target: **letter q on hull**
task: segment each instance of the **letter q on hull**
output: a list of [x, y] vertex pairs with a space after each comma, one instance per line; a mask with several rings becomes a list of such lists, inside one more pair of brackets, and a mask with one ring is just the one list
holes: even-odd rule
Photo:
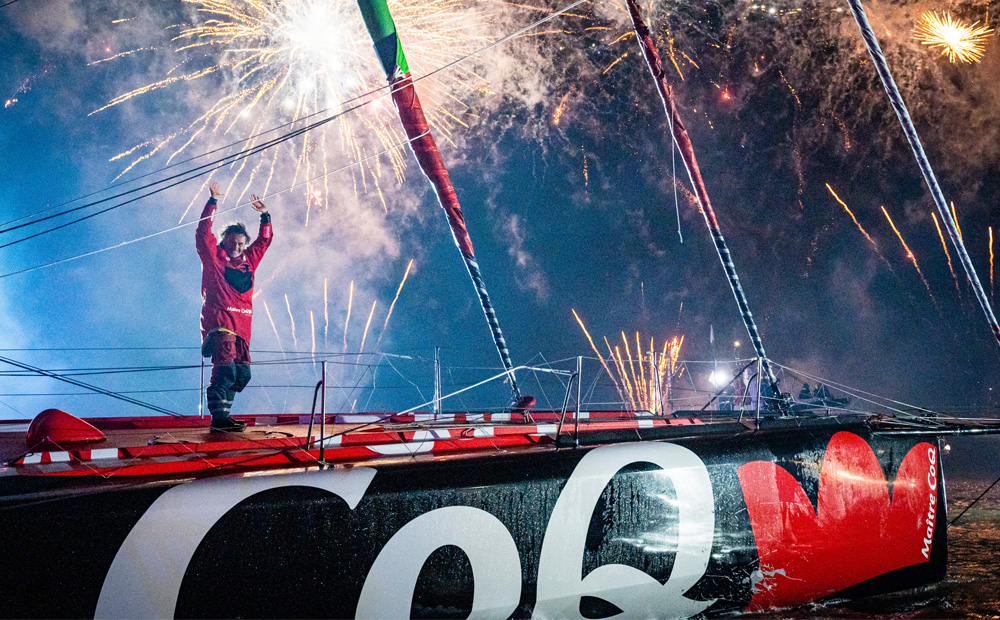
[[[581, 618], [580, 601], [583, 596], [599, 597], [617, 606], [627, 618], [683, 618], [701, 613], [715, 602], [691, 600], [683, 596], [705, 573], [709, 563], [714, 534], [715, 517], [712, 484], [705, 464], [694, 452], [682, 446], [665, 443], [614, 445], [593, 450], [578, 463], [557, 501], [542, 544], [534, 619]], [[643, 571], [621, 564], [605, 564], [581, 579], [586, 538], [592, 514], [604, 489], [618, 471], [631, 464], [644, 462], [659, 466], [672, 481], [677, 495], [678, 515], [678, 545], [671, 575], [664, 585]]]

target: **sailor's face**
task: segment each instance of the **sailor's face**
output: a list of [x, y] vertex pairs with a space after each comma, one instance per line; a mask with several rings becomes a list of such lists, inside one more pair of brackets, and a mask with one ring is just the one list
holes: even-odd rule
[[247, 237], [241, 234], [234, 233], [224, 237], [221, 246], [226, 253], [229, 259], [234, 259], [239, 257], [244, 251], [249, 241]]

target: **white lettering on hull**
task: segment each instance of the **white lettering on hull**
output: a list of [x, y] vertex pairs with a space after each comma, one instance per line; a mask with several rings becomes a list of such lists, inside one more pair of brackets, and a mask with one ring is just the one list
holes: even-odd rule
[[200, 480], [173, 487], [157, 498], [132, 529], [116, 555], [102, 587], [95, 613], [97, 619], [161, 619], [174, 617], [177, 599], [186, 569], [202, 540], [214, 524], [240, 502], [260, 492], [281, 487], [299, 486], [319, 488], [341, 497], [354, 510], [376, 473], [374, 469], [361, 467], [279, 475], [247, 476], [230, 476]]
[[[715, 600], [697, 601], [683, 596], [706, 572], [712, 547], [715, 518], [711, 480], [703, 461], [686, 447], [663, 443], [617, 445], [592, 450], [580, 460], [563, 488], [545, 530], [539, 562], [534, 618], [580, 618], [581, 597], [598, 596], [622, 609], [625, 617], [662, 618], [692, 617], [708, 608]], [[359, 467], [289, 474], [224, 477], [196, 481], [169, 489], [152, 504], [123, 542], [104, 581], [95, 613], [95, 618], [172, 618], [185, 572], [199, 545], [215, 523], [237, 504], [258, 493], [280, 487], [303, 486], [324, 489], [342, 498], [353, 511], [365, 494], [377, 470]], [[467, 555], [473, 570], [473, 606], [470, 618], [509, 617], [520, 603], [522, 579], [520, 558], [515, 542], [503, 523], [489, 512], [470, 506], [449, 506], [417, 516], [396, 532], [377, 556], [363, 586], [356, 613], [357, 618], [408, 617], [418, 576], [428, 557], [441, 546], [455, 545]], [[621, 564], [606, 564], [581, 579], [585, 541], [591, 518], [604, 489], [618, 471], [632, 463], [650, 463], [661, 468], [675, 488], [678, 513], [677, 551], [670, 578], [662, 585], [646, 572]], [[420, 436], [414, 441], [432, 443], [436, 435]]]
[[928, 449], [928, 457], [930, 464], [929, 470], [927, 478], [929, 489], [929, 506], [926, 521], [919, 526], [922, 527], [926, 523], [926, 531], [923, 541], [924, 545], [921, 551], [924, 557], [929, 560], [933, 538], [936, 515], [937, 487], [936, 454], [936, 450], [933, 446]]
[[[626, 618], [677, 618], [693, 616], [707, 609], [715, 600], [697, 601], [685, 598], [684, 594], [704, 575], [709, 562], [714, 533], [714, 500], [708, 471], [701, 459], [687, 448], [668, 443], [650, 443], [612, 446], [592, 450], [579, 462], [560, 495], [548, 524], [541, 552], [534, 618], [581, 618], [580, 601], [583, 596], [599, 597], [617, 606]], [[617, 564], [603, 565], [581, 579], [585, 542], [592, 514], [603, 491], [616, 473], [630, 464], [644, 462], [660, 466], [671, 480], [676, 490], [679, 522], [676, 557], [669, 580], [662, 585], [650, 575], [633, 567]]]
[[473, 571], [474, 591], [470, 619], [507, 618], [514, 612], [520, 602], [521, 588], [521, 566], [517, 548], [508, 530], [495, 516], [476, 507], [453, 506], [433, 510], [410, 521], [392, 537], [379, 554], [366, 579], [360, 596], [356, 613], [356, 619], [409, 618], [415, 588], [419, 574], [428, 557], [438, 548], [448, 545], [458, 546], [467, 555]]

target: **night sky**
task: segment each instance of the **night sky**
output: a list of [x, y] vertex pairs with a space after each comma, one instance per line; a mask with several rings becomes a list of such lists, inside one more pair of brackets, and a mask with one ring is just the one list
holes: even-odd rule
[[[933, 204], [845, 4], [820, 1], [756, 5], [725, 1], [644, 5], [676, 92], [710, 195], [771, 359], [785, 366], [910, 404], [966, 413], [994, 405], [1000, 352], [954, 253], [954, 280], [931, 217]], [[676, 186], [665, 117], [621, 5], [598, 0], [560, 17], [418, 84], [466, 215], [469, 230], [515, 364], [540, 364], [593, 353], [570, 310], [575, 308], [601, 348], [637, 331], [645, 342], [685, 336], [681, 359], [722, 362], [752, 355], [740, 316], [678, 158]], [[237, 400], [234, 413], [308, 410], [318, 371], [312, 364], [312, 318], [319, 352], [329, 352], [338, 386], [369, 385], [375, 356], [341, 356], [350, 282], [355, 284], [346, 351], [358, 352], [372, 301], [377, 301], [364, 350], [372, 352], [408, 261], [415, 261], [377, 350], [420, 359], [390, 358], [399, 374], [382, 362], [376, 380], [383, 393], [338, 388], [331, 409], [402, 409], [430, 399], [432, 347], [442, 346], [446, 389], [493, 374], [500, 362], [442, 212], [407, 150], [401, 179], [386, 155], [358, 162], [402, 138], [384, 99], [235, 166], [214, 172], [228, 193], [219, 210], [246, 204], [248, 192], [267, 193], [276, 237], [256, 276], [253, 360], [298, 363], [255, 366], [253, 387]], [[225, 64], [236, 53], [218, 44], [180, 51], [176, 25], [205, 23], [196, 3], [20, 0], [0, 10], [0, 223], [0, 245], [70, 220], [66, 216], [12, 231], [10, 222], [93, 192], [102, 192], [69, 207], [108, 197], [107, 186], [136, 159], [173, 134], [172, 141], [128, 171], [119, 182], [154, 173], [122, 190], [210, 161], [234, 148], [162, 172], [168, 158], [193, 136], [187, 128], [250, 76]], [[193, 245], [193, 222], [207, 195], [204, 176], [0, 252], [0, 354], [53, 370], [197, 365], [200, 267]], [[1000, 197], [1000, 42], [991, 34], [980, 64], [954, 64], [909, 37], [919, 14], [932, 9], [996, 27], [998, 2], [869, 2], [866, 7], [948, 200], [954, 200], [964, 240], [988, 295], [992, 295], [988, 236]], [[447, 2], [452, 49], [422, 31], [441, 27], [404, 11], [396, 20], [415, 78], [570, 4], [538, 0], [517, 6], [496, 2]], [[305, 95], [302, 115], [328, 107], [384, 82], [353, 3], [341, 3], [343, 14], [315, 54], [346, 57], [356, 72]], [[133, 407], [52, 380], [0, 375], [0, 417], [29, 418], [48, 406], [83, 416], [138, 414]], [[78, 376], [178, 412], [197, 413], [198, 368]], [[294, 106], [284, 92], [197, 135], [171, 165], [293, 120]], [[94, 113], [116, 97], [148, 84], [215, 65], [224, 68], [199, 79], [181, 80]], [[83, 258], [24, 273], [10, 274], [162, 232], [181, 223], [189, 226]], [[524, 376], [524, 390], [561, 402], [557, 383]], [[926, 286], [880, 210], [883, 204], [914, 253]], [[217, 218], [216, 230], [237, 217], [256, 229], [256, 215], [246, 206]], [[878, 246], [876, 251], [825, 186], [834, 188]], [[690, 366], [693, 381], [703, 387], [710, 363]], [[592, 360], [585, 368], [585, 387], [601, 368]], [[117, 199], [73, 213], [77, 217], [123, 201]], [[781, 387], [797, 392], [801, 384], [789, 375]], [[282, 192], [324, 172], [325, 179]], [[502, 388], [486, 395], [502, 404]], [[295, 56], [305, 66], [317, 56]]]

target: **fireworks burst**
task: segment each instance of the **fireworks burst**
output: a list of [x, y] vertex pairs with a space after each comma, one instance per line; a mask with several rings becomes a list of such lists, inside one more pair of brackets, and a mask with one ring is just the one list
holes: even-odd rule
[[972, 64], [982, 60], [988, 39], [993, 30], [985, 26], [979, 26], [979, 21], [967, 24], [945, 12], [940, 17], [935, 11], [922, 14], [913, 30], [913, 37], [921, 43], [932, 48], [937, 49], [953, 63], [959, 61]]
[[[667, 398], [671, 379], [677, 375], [679, 354], [685, 337], [681, 336], [665, 341], [661, 350], [657, 352], [654, 339], [650, 337], [648, 347], [644, 351], [639, 332], [635, 334], [636, 357], [633, 357], [629, 341], [624, 332], [621, 333], [623, 348], [616, 345], [612, 347], [605, 336], [604, 340], [609, 352], [608, 358], [613, 364], [614, 372], [598, 350], [592, 338], [575, 309], [570, 309], [623, 400], [633, 410], [643, 410], [659, 414], [664, 412], [663, 401]], [[623, 357], [622, 348], [626, 351]]]
[[[114, 158], [132, 157], [122, 174], [159, 152], [169, 152], [168, 164], [200, 137], [233, 133], [252, 136], [243, 148], [251, 148], [262, 141], [260, 134], [269, 128], [299, 121], [318, 113], [331, 114], [344, 110], [344, 102], [384, 86], [356, 5], [322, 0], [182, 0], [198, 14], [201, 21], [181, 27], [173, 40], [180, 65], [160, 79], [115, 97], [91, 115], [148, 93], [187, 84], [200, 84], [214, 95], [208, 108], [186, 128], [174, 130], [169, 135], [146, 140]], [[330, 153], [343, 151], [357, 163], [385, 150], [385, 155], [355, 169], [354, 191], [375, 190], [387, 209], [379, 182], [385, 157], [397, 181], [402, 181], [406, 168], [405, 139], [391, 107], [369, 95], [364, 112], [340, 118], [338, 133], [306, 135], [296, 143], [294, 183], [327, 173]], [[410, 35], [406, 43], [425, 66], [440, 66], [470, 53], [487, 39], [463, 30], [463, 24], [480, 21], [462, 18], [472, 5], [466, 0], [389, 0], [389, 7], [400, 29]], [[458, 83], [472, 92], [483, 79], [457, 68], [448, 78], [429, 78], [422, 83], [428, 118], [436, 133], [448, 142], [455, 127], [468, 125], [444, 105], [446, 99], [450, 106], [465, 105], [449, 91]], [[249, 165], [245, 159], [234, 172], [229, 191], [242, 173], [250, 176], [240, 183], [243, 193], [253, 181], [263, 184], [266, 195], [279, 161], [279, 149], [270, 157]], [[306, 209], [330, 207], [330, 192], [322, 180], [308, 182], [303, 195]], [[145, 50], [140, 48], [97, 61], [102, 62]]]
[[[621, 333], [626, 358], [622, 358], [621, 349], [616, 345], [613, 350], [605, 337], [605, 343], [608, 348], [620, 380], [624, 386], [629, 406], [634, 410], [644, 410], [659, 414], [663, 412], [663, 401], [668, 395], [670, 379], [676, 375], [678, 358], [684, 337], [680, 336], [664, 342], [662, 350], [658, 355], [652, 336], [649, 341], [648, 349], [643, 350], [639, 333], [635, 334], [636, 357], [634, 359], [626, 335]], [[639, 372], [635, 373], [638, 365]]]

